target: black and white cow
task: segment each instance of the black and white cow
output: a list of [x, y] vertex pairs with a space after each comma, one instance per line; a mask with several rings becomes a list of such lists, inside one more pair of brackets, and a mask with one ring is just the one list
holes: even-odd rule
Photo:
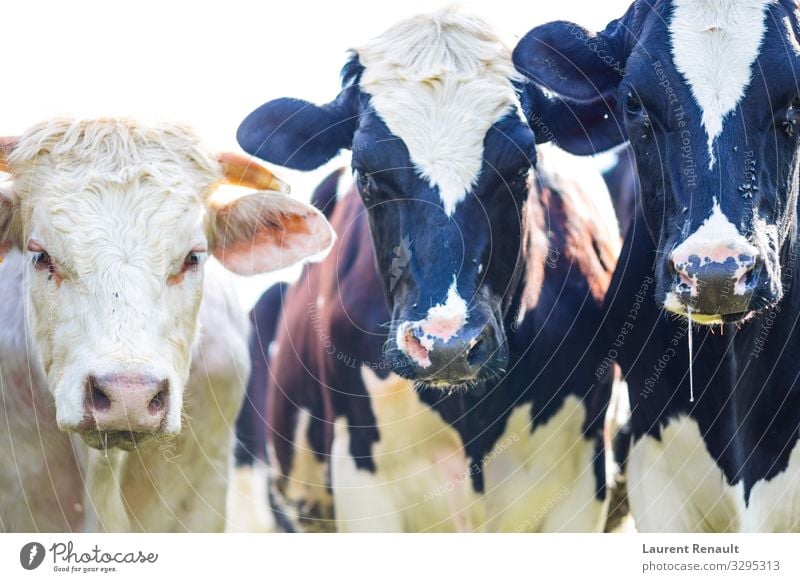
[[[795, 328], [800, 309], [795, 258], [797, 234], [798, 144], [800, 50], [797, 2], [785, 0], [661, 0], [635, 2], [624, 16], [596, 35], [569, 23], [555, 22], [535, 28], [516, 47], [514, 58], [519, 70], [557, 95], [542, 115], [562, 147], [585, 154], [629, 140], [635, 154], [642, 191], [642, 211], [630, 229], [608, 297], [615, 347], [630, 387], [634, 441], [628, 466], [631, 508], [639, 528], [648, 531], [800, 531], [800, 447], [796, 447], [800, 422], [800, 337]], [[568, 110], [573, 126], [554, 114]], [[687, 332], [687, 316], [699, 325]]]
[[605, 421], [612, 378], [594, 379], [605, 355], [596, 339], [603, 299], [618, 251], [617, 224], [599, 174], [575, 181], [553, 169], [560, 165], [579, 175], [586, 164], [551, 147], [539, 154], [538, 171], [530, 177], [537, 158], [534, 133], [522, 114], [511, 56], [484, 21], [451, 11], [404, 20], [353, 53], [343, 72], [343, 89], [336, 99], [322, 107], [294, 99], [279, 99], [259, 107], [242, 124], [237, 135], [244, 150], [282, 165], [309, 171], [350, 148], [357, 188], [336, 202], [330, 218], [340, 238], [329, 260], [309, 269], [287, 295], [271, 364], [273, 374], [267, 408], [279, 490], [307, 529], [334, 525], [341, 531], [588, 531], [602, 529], [606, 512]]

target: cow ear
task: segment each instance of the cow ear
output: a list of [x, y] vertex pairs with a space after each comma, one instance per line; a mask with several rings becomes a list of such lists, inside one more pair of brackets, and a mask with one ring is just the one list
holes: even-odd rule
[[333, 230], [323, 215], [311, 205], [295, 200], [282, 193], [259, 191], [219, 205], [211, 202], [209, 209], [209, 237], [211, 253], [228, 269], [238, 274], [249, 275], [268, 272], [288, 267], [304, 259], [321, 260], [327, 255], [336, 238]]
[[241, 147], [249, 153], [269, 162], [294, 169], [306, 171], [316, 169], [334, 157], [342, 150], [351, 146], [358, 116], [357, 103], [358, 88], [350, 85], [342, 91], [336, 100], [321, 106], [297, 99], [283, 98], [265, 103], [248, 115], [238, 128], [237, 139]]
[[523, 107], [528, 121], [536, 136], [536, 143], [552, 142], [559, 147], [575, 155], [592, 155], [612, 148], [627, 141], [622, 120], [617, 113], [617, 98], [615, 94], [605, 95], [588, 102], [576, 102], [557, 95], [547, 93], [534, 83], [527, 83], [522, 94]]
[[[13, 190], [13, 184], [9, 181], [0, 183], [0, 261], [14, 245], [14, 237], [12, 231], [12, 227], [15, 223], [14, 217], [18, 207], [17, 198]], [[11, 173], [11, 168], [8, 163], [8, 159], [18, 142], [18, 138], [14, 137], [0, 137], [0, 172]]]
[[15, 196], [9, 182], [0, 184], [0, 261], [9, 252], [16, 242], [13, 235], [12, 226], [15, 222], [15, 214], [18, 209]]
[[577, 154], [597, 153], [625, 141], [621, 120], [617, 118], [617, 93], [624, 74], [629, 50], [630, 27], [635, 17], [633, 6], [622, 19], [613, 21], [600, 33], [592, 33], [573, 23], [558, 21], [536, 27], [521, 39], [513, 53], [513, 60], [517, 69], [528, 81], [524, 89], [523, 98], [528, 119], [540, 142], [554, 140], [562, 148]]

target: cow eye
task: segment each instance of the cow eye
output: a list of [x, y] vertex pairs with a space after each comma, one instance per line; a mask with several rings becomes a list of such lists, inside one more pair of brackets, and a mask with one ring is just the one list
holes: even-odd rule
[[196, 250], [192, 250], [186, 257], [184, 263], [184, 268], [188, 270], [198, 270], [202, 264], [206, 254], [205, 251]]
[[792, 101], [787, 111], [787, 117], [790, 122], [795, 123], [800, 122], [800, 96], [796, 96]]
[[373, 197], [377, 194], [378, 189], [374, 179], [369, 173], [360, 170], [356, 170], [356, 179], [358, 190], [361, 195], [364, 202], [371, 202]]
[[33, 254], [33, 260], [34, 266], [37, 271], [45, 271], [54, 272], [54, 265], [52, 259], [48, 253], [44, 251], [40, 251]]
[[523, 166], [517, 173], [515, 180], [515, 182], [523, 184], [526, 183], [530, 172], [530, 166]]
[[625, 107], [627, 112], [631, 114], [638, 114], [642, 112], [642, 106], [641, 102], [638, 97], [633, 91], [629, 91], [626, 96], [625, 101]]
[[27, 250], [32, 253], [31, 258], [36, 271], [46, 271], [52, 274], [55, 272], [55, 263], [51, 257], [37, 241], [30, 240], [27, 246]]
[[356, 172], [356, 179], [360, 190], [364, 192], [368, 192], [374, 189], [375, 183], [374, 178], [368, 173], [360, 170]]

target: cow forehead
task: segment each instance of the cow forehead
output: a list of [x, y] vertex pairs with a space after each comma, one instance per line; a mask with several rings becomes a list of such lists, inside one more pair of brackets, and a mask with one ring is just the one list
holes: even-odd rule
[[[210, 193], [211, 186], [220, 179], [220, 168], [213, 156], [202, 147], [199, 140], [189, 128], [178, 124], [165, 124], [155, 127], [124, 119], [75, 120], [66, 118], [57, 118], [34, 126], [21, 136], [9, 159], [15, 178], [15, 190], [22, 199], [70, 195], [86, 191], [138, 191], [131, 185], [156, 186], [175, 191], [193, 191], [195, 196], [204, 197]], [[139, 195], [148, 189], [140, 188]]]
[[155, 244], [168, 242], [190, 231], [202, 230], [205, 208], [200, 198], [189, 188], [171, 188], [156, 184], [137, 183], [133, 184], [106, 183], [101, 187], [36, 196], [29, 201], [31, 228], [45, 231], [51, 236], [70, 241], [70, 246], [80, 246], [103, 240], [112, 245], [121, 243], [127, 239], [128, 243], [144, 247], [151, 243]]
[[437, 189], [446, 213], [450, 216], [477, 182], [484, 158], [484, 140], [489, 129], [519, 105], [513, 82], [516, 75], [508, 50], [491, 31], [491, 27], [481, 20], [449, 11], [430, 16], [413, 18], [400, 23], [355, 52], [363, 69], [360, 80], [360, 89], [370, 96], [371, 105], [390, 131], [404, 142], [416, 172]]
[[767, 26], [766, 17], [768, 9], [777, 0], [721, 0], [716, 2], [691, 0], [673, 0], [673, 12], [669, 27], [672, 57], [675, 67], [683, 76], [701, 113], [701, 123], [706, 133], [710, 170], [715, 166], [714, 142], [722, 132], [725, 119], [733, 112], [743, 97], [753, 77], [753, 66], [761, 50]]

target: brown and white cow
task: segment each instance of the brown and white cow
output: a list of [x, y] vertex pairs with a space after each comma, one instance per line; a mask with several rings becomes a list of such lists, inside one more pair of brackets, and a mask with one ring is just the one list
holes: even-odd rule
[[[249, 325], [234, 295], [231, 277], [222, 267], [243, 275], [264, 272], [327, 253], [335, 236], [320, 212], [287, 196], [285, 186], [264, 168], [237, 154], [211, 155], [188, 128], [178, 125], [150, 127], [125, 119], [80, 120], [56, 119], [35, 126], [20, 137], [0, 141], [0, 167], [13, 178], [0, 191], [0, 357], [0, 491], [0, 530], [214, 531], [223, 529], [234, 423], [249, 372], [247, 345]], [[257, 188], [256, 192], [224, 200], [213, 196], [216, 186], [224, 182]]]

